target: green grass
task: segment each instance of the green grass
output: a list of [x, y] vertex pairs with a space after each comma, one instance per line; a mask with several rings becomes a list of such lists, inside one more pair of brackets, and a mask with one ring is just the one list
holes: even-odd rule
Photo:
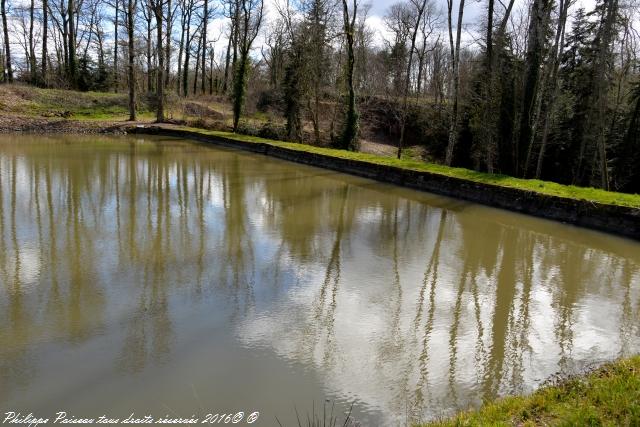
[[[83, 121], [127, 121], [129, 116], [129, 110], [124, 111], [108, 112], [98, 112], [84, 113], [80, 112], [70, 117], [74, 120]], [[156, 117], [155, 112], [149, 111], [144, 111], [137, 110], [136, 115], [138, 121], [154, 121]]]
[[401, 156], [402, 160], [417, 161], [421, 162], [423, 161], [422, 156], [422, 150], [418, 147], [407, 147], [402, 150], [402, 154]]
[[423, 424], [422, 427], [487, 426], [538, 426], [542, 425], [565, 426], [640, 426], [640, 355], [630, 358], [608, 364], [588, 374], [574, 377], [558, 384], [544, 387], [527, 397], [509, 397], [486, 404], [476, 411], [464, 412], [450, 419]]
[[349, 159], [425, 172], [487, 184], [523, 190], [541, 194], [579, 200], [584, 200], [596, 203], [640, 208], [640, 195], [620, 193], [591, 188], [579, 187], [559, 184], [540, 180], [515, 178], [506, 175], [482, 173], [462, 168], [456, 168], [405, 158], [399, 160], [394, 157], [385, 157], [363, 153], [319, 147], [302, 144], [270, 140], [262, 138], [219, 131], [215, 131], [192, 128], [183, 128], [189, 131], [211, 136], [252, 143], [262, 143], [294, 150], [331, 156], [343, 159]]

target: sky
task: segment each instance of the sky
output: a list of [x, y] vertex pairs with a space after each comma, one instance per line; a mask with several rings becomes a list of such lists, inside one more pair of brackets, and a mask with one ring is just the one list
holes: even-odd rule
[[[388, 10], [394, 3], [405, 2], [408, 0], [359, 0], [359, 10], [362, 11], [365, 7], [369, 7], [367, 24], [374, 32], [374, 43], [379, 46], [384, 45], [384, 40], [391, 40], [391, 35], [384, 22], [384, 18]], [[465, 4], [464, 13], [464, 20], [465, 30], [468, 34], [463, 37], [463, 44], [466, 39], [468, 45], [473, 42], [473, 37], [470, 35], [473, 30], [473, 25], [468, 24], [475, 24], [481, 16], [485, 13], [484, 8], [487, 0], [467, 0]], [[278, 16], [275, 4], [279, 0], [265, 0], [266, 15], [269, 22], [276, 20]], [[217, 38], [220, 33], [222, 28], [227, 24], [225, 19], [216, 19], [210, 28], [209, 35], [210, 40]], [[446, 20], [447, 0], [432, 0], [435, 4], [442, 14], [442, 24], [446, 26]], [[256, 41], [256, 46], [260, 46], [264, 44], [265, 31], [263, 31]], [[217, 51], [226, 45], [226, 40], [223, 36], [218, 43]], [[454, 13], [457, 17], [457, 8], [459, 0], [454, 0]], [[516, 4], [528, 4], [530, 0], [516, 0]]]
[[[364, 5], [369, 5], [370, 9], [368, 15], [367, 24], [374, 32], [374, 43], [379, 46], [384, 45], [384, 40], [390, 40], [391, 36], [384, 23], [384, 17], [390, 6], [403, 0], [359, 0], [361, 4], [361, 11]], [[462, 41], [464, 47], [468, 47], [476, 43], [476, 36], [477, 26], [486, 12], [486, 0], [466, 0], [464, 14], [464, 28]], [[208, 40], [218, 40], [215, 47], [217, 58], [226, 47], [226, 39], [224, 35], [227, 24], [227, 20], [223, 18], [216, 18], [209, 23]], [[277, 13], [275, 5], [276, 0], [265, 0], [267, 23], [277, 19]], [[20, 36], [16, 30], [11, 34], [14, 56], [20, 61], [24, 55], [18, 40]], [[443, 33], [446, 28], [446, 20], [447, 0], [432, 0], [441, 12], [442, 17]], [[260, 56], [260, 47], [265, 45], [265, 25], [254, 45], [254, 54]], [[593, 8], [596, 0], [578, 0], [571, 10], [583, 7], [588, 10]], [[516, 0], [513, 14], [517, 14], [519, 9], [525, 11], [531, 0]], [[26, 5], [28, 0], [10, 0], [13, 5], [22, 4]], [[457, 19], [457, 7], [460, 0], [454, 0], [454, 15]], [[10, 22], [10, 32], [12, 26]], [[110, 28], [105, 28], [108, 32]]]

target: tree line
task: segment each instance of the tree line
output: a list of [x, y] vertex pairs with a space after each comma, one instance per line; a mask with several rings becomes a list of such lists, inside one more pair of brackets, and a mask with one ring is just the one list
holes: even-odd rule
[[636, 0], [599, 0], [587, 11], [576, 0], [482, 1], [482, 13], [469, 19], [466, 1], [400, 0], [389, 7], [377, 28], [371, 23], [370, 6], [359, 0], [275, 0], [267, 4], [262, 0], [36, 0], [0, 0], [3, 35], [1, 66], [3, 81], [23, 80], [38, 86], [107, 91], [128, 91], [131, 120], [136, 118], [137, 95], [153, 99], [159, 121], [164, 121], [167, 96], [221, 96], [230, 101], [235, 132], [247, 131], [243, 118], [248, 105], [275, 114], [282, 128], [268, 121], [258, 133], [284, 139], [358, 150], [360, 142], [376, 137], [395, 142], [399, 159], [407, 145], [422, 144], [429, 160], [495, 173], [631, 192], [640, 191], [639, 147], [640, 141], [640, 77], [638, 15]]

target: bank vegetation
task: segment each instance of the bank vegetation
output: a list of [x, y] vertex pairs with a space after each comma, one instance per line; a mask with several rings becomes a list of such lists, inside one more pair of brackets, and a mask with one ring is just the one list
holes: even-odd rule
[[583, 375], [562, 379], [557, 379], [529, 396], [521, 397], [509, 397], [486, 404], [476, 411], [464, 412], [453, 418], [425, 424], [421, 427], [503, 426], [640, 426], [640, 356], [610, 363]]

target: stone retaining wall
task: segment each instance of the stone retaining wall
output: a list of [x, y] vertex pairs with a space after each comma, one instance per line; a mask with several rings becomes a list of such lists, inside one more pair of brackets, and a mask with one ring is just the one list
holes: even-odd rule
[[153, 134], [186, 138], [267, 155], [290, 161], [329, 169], [415, 189], [458, 198], [482, 204], [573, 224], [584, 227], [608, 232], [640, 240], [640, 209], [628, 207], [595, 203], [587, 201], [553, 196], [526, 190], [476, 182], [429, 172], [409, 170], [393, 166], [381, 165], [359, 160], [345, 159], [328, 155], [296, 150], [258, 142], [245, 142], [218, 136], [211, 136], [188, 130], [153, 126], [139, 126], [128, 130], [129, 133]]

